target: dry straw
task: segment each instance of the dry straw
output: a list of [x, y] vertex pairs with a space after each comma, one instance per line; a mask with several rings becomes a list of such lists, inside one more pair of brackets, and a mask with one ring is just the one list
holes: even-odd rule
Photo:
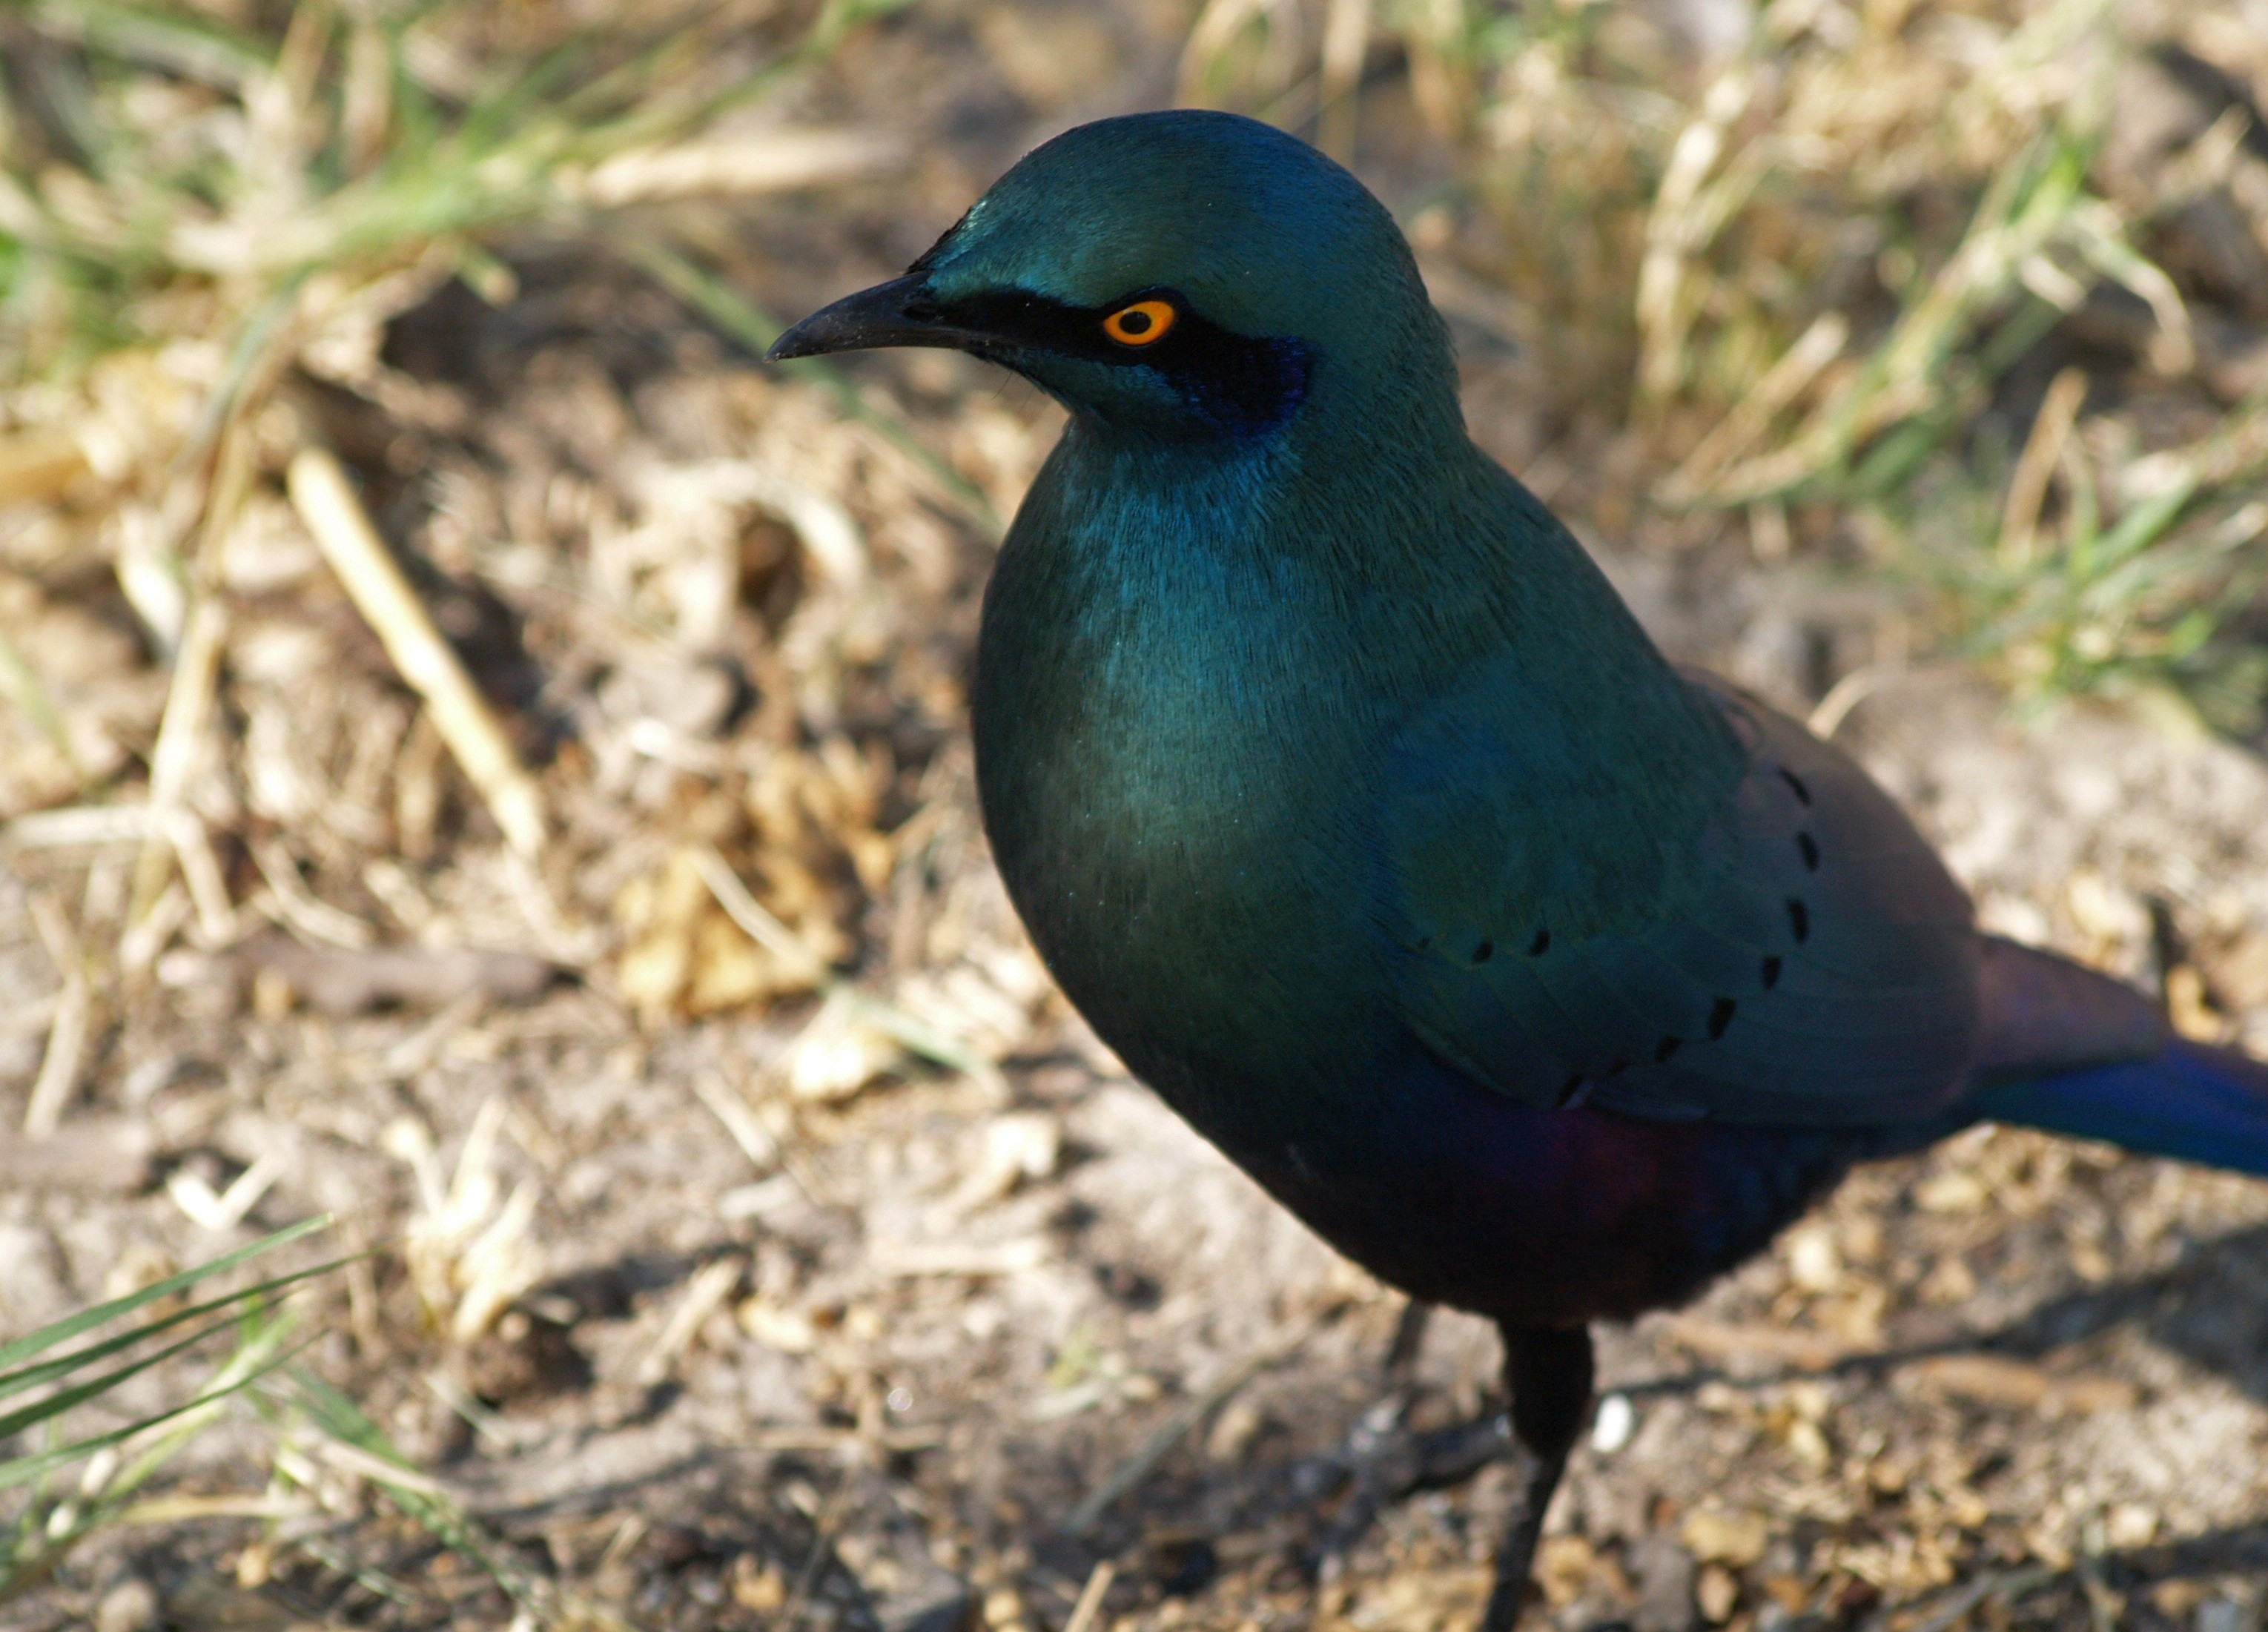
[[470, 680], [452, 646], [444, 639], [372, 524], [335, 457], [326, 449], [307, 447], [292, 458], [286, 480], [291, 501], [357, 609], [377, 633], [399, 676], [425, 703], [436, 729], [515, 849], [531, 858], [540, 853], [545, 837], [541, 791], [520, 762], [504, 730]]
[[[1865, 558], [1909, 599], [1908, 617], [1938, 649], [1984, 661], [2029, 698], [2094, 690], [2145, 696], [2241, 730], [2257, 723], [2268, 668], [2241, 633], [2262, 578], [2258, 539], [2240, 527], [2268, 384], [2253, 358], [2268, 287], [2268, 174], [2249, 112], [2268, 82], [2268, 41], [2234, 2], [2166, 7], [2110, 1], [1766, 0], [1751, 7], [1645, 8], [1549, 0], [1508, 11], [1457, 0], [1377, 9], [1373, 25], [1403, 50], [1418, 110], [1459, 155], [1456, 173], [1412, 220], [1430, 284], [1450, 313], [1526, 351], [1510, 442], [1550, 445], [1537, 472], [1577, 471], [1562, 500], [1627, 545], [1719, 538], [1738, 515], [1758, 558]], [[1325, 133], [1347, 140], [1348, 36], [1318, 41], [1301, 9], [1256, 0], [1211, 0], [1182, 62], [1183, 93], [1296, 121], [1320, 104]], [[1584, 471], [1640, 469], [1653, 524], [1630, 507], [1626, 484]], [[2043, 398], [2058, 362], [2080, 372]]]

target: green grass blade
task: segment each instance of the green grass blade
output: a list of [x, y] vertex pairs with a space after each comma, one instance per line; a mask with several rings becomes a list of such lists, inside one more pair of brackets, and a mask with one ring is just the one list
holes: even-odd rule
[[543, 1585], [512, 1562], [504, 1551], [459, 1504], [437, 1490], [431, 1481], [402, 1455], [379, 1427], [350, 1398], [301, 1368], [291, 1370], [291, 1400], [321, 1433], [372, 1458], [401, 1469], [405, 1478], [400, 1484], [390, 1483], [373, 1470], [370, 1475], [395, 1506], [446, 1546], [475, 1562], [516, 1603], [534, 1607], [544, 1598]]
[[[219, 1311], [271, 1296], [302, 1282], [326, 1274], [355, 1260], [351, 1257], [339, 1259], [193, 1305], [110, 1339], [51, 1361], [38, 1362], [0, 1376], [0, 1399], [48, 1383], [144, 1341], [166, 1331]], [[209, 1333], [229, 1323], [225, 1320], [208, 1329]]]
[[[284, 1346], [296, 1324], [288, 1311], [274, 1311], [248, 1317], [237, 1349], [199, 1392], [206, 1418], [217, 1414], [229, 1399], [252, 1388], [269, 1371], [296, 1358], [320, 1333], [286, 1350]], [[205, 1419], [191, 1414], [179, 1417], [106, 1485], [103, 1500], [114, 1506], [121, 1505], [203, 1429]]]
[[2127, 511], [2117, 525], [2102, 537], [2096, 548], [2095, 572], [2106, 572], [2153, 543], [2186, 507], [2198, 485], [2193, 473], [2185, 473], [2166, 491], [2138, 503]]
[[273, 63], [254, 37], [198, 18], [182, 9], [163, 12], [91, 0], [46, 0], [32, 8], [33, 25], [43, 32], [129, 61], [169, 71], [232, 92], [240, 92], [270, 70]]
[[0, 1367], [12, 1367], [61, 1343], [158, 1300], [189, 1289], [211, 1277], [331, 1226], [333, 1219], [327, 1214], [281, 1230], [202, 1266], [195, 1266], [129, 1295], [98, 1304], [0, 1346]]
[[2068, 462], [2069, 501], [2069, 539], [2064, 565], [2066, 578], [2081, 583], [2095, 575], [2095, 554], [2100, 539], [2100, 502], [2092, 467], [2083, 453]]
[[132, 1378], [237, 1324], [239, 1317], [231, 1315], [179, 1339], [140, 1360], [116, 1368], [0, 1417], [0, 1443], [26, 1429], [58, 1417], [81, 1403], [110, 1392]]
[[397, 1466], [423, 1484], [425, 1477], [410, 1459], [401, 1453], [373, 1420], [367, 1415], [353, 1399], [312, 1373], [295, 1369], [290, 1377], [289, 1399], [326, 1436]]
[[248, 1374], [208, 1388], [178, 1407], [144, 1418], [123, 1428], [94, 1436], [57, 1448], [0, 1463], [0, 1491], [16, 1488], [101, 1450], [122, 1444], [141, 1433], [180, 1418], [199, 1408], [211, 1406], [239, 1393], [304, 1350], [316, 1338], [311, 1337], [298, 1348], [265, 1362]]

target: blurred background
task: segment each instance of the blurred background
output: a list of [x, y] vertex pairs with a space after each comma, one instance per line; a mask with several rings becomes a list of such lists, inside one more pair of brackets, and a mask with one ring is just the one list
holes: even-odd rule
[[[971, 636], [990, 552], [1060, 422], [1032, 389], [950, 352], [762, 367], [781, 321], [903, 267], [1023, 150], [1083, 119], [1180, 103], [1241, 109], [1345, 159], [1397, 212], [1458, 342], [1471, 433], [1568, 518], [1674, 654], [1709, 663], [1852, 745], [1942, 842], [1990, 924], [2158, 987], [2183, 1030], [2268, 1050], [2268, 4], [2256, 0], [13, 0], [0, 31], [0, 1628], [873, 1628], [901, 1632], [1469, 1627], [1505, 1492], [1492, 1474], [1426, 1491], [1365, 1465], [1377, 1429], [1454, 1422], [1494, 1398], [1495, 1341], [1476, 1321], [1438, 1318], [1403, 1390], [1383, 1371], [1400, 1300], [1320, 1247], [1136, 1086], [1050, 990], [988, 867], [963, 717]], [[1872, 1170], [1698, 1308], [1607, 1334], [1602, 1410], [1543, 1546], [1542, 1612], [1565, 1628], [2253, 1629], [2268, 1569], [2268, 1186], [1992, 1128]]]

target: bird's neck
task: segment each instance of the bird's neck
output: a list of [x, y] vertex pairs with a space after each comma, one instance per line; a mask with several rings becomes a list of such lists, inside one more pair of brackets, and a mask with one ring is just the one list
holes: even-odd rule
[[1392, 626], [1451, 572], [1462, 513], [1484, 506], [1501, 475], [1467, 439], [1454, 400], [1432, 393], [1353, 395], [1341, 384], [1307, 404], [1291, 425], [1270, 436], [1171, 439], [1128, 432], [1092, 415], [1075, 415], [1023, 507], [1002, 564], [1005, 572], [1049, 581], [1073, 619], [1117, 643], [1138, 627], [1226, 654], [1278, 622], [1314, 639], [1342, 664], [1357, 655], [1349, 640], [1437, 668], [1454, 654], [1432, 648], [1448, 631], [1396, 632]]
[[1175, 691], [1218, 722], [1237, 705], [1279, 699], [1296, 717], [1270, 722], [1294, 742], [1299, 724], [1366, 731], [1437, 695], [1473, 668], [1514, 653], [1531, 671], [1537, 694], [1590, 717], [1602, 694], [1638, 734], [1683, 729], [1690, 714], [1675, 676], [1592, 561], [1557, 518], [1467, 438], [1454, 402], [1428, 393], [1316, 403], [1280, 437], [1177, 442], [1120, 433], [1101, 421], [1075, 416], [1027, 499], [1000, 560], [990, 598], [1009, 616], [985, 620], [1005, 668], [1119, 698], [1154, 727], [1173, 715]]

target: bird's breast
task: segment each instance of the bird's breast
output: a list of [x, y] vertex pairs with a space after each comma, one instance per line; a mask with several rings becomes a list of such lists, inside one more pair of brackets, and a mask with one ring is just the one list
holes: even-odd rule
[[1233, 574], [1196, 544], [1176, 560], [1146, 550], [1115, 557], [1111, 540], [1035, 534], [1020, 521], [987, 591], [974, 703], [980, 788], [996, 861], [1035, 942], [1068, 996], [1130, 1064], [1218, 1138], [1223, 1108], [1202, 1104], [1207, 1088], [1265, 1059], [1295, 1076], [1300, 1056], [1359, 1048], [1376, 1023], [1376, 982], [1364, 978], [1375, 953], [1361, 868], [1363, 814], [1381, 734], [1333, 641], [1330, 620], [1293, 574]]

